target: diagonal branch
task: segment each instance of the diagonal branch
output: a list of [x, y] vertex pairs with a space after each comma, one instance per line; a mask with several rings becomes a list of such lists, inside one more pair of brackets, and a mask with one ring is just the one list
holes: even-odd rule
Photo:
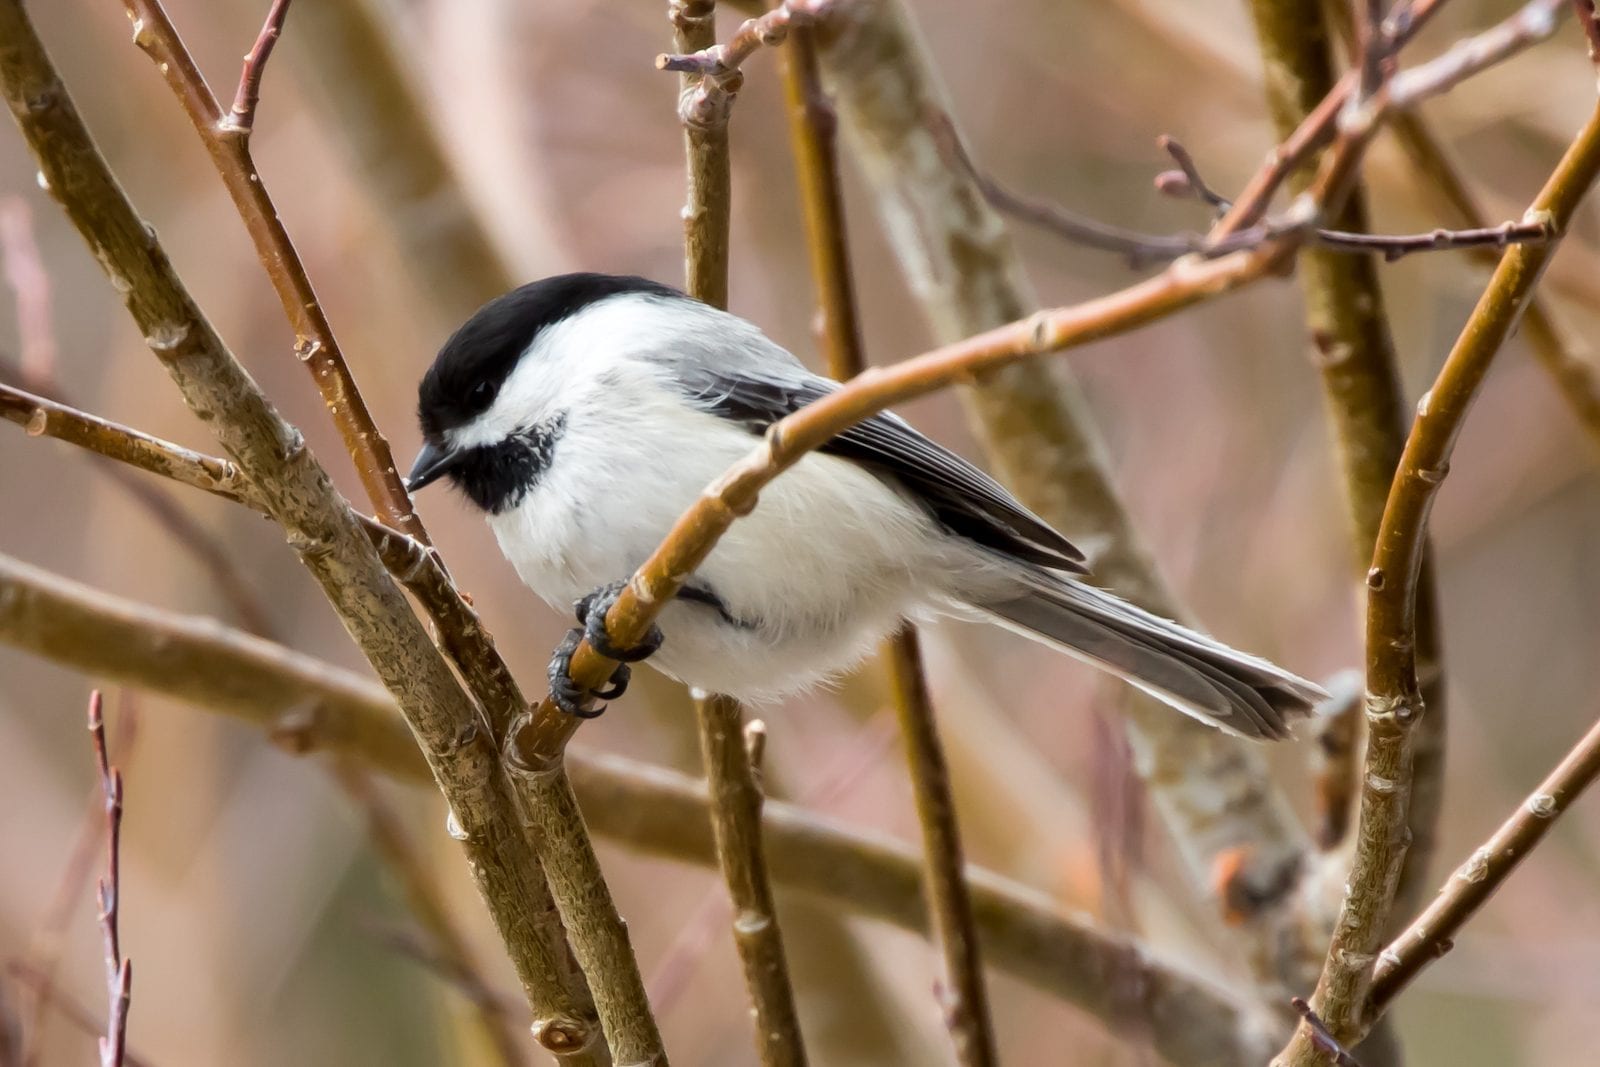
[[[322, 751], [350, 757], [403, 781], [426, 784], [430, 772], [389, 695], [367, 679], [199, 617], [170, 613], [103, 593], [0, 556], [0, 641], [84, 672], [164, 695], [253, 724], [296, 752]], [[1223, 1067], [1262, 1062], [1283, 1027], [1224, 984], [1203, 978], [1134, 941], [1105, 932], [1083, 916], [1061, 913], [1049, 897], [984, 870], [968, 867], [975, 922], [993, 965], [1112, 1024], [1138, 1013], [1148, 1020], [1156, 1050], [1179, 1067]], [[817, 897], [831, 905], [923, 934], [927, 931], [916, 849], [819, 818], [789, 804], [768, 802], [761, 817], [776, 885]], [[630, 848], [707, 867], [716, 863], [705, 785], [673, 771], [618, 757], [574, 750], [569, 756], [584, 812], [595, 832]]]
[[261, 492], [264, 502], [360, 647], [399, 702], [466, 837], [465, 847], [474, 873], [543, 1031], [544, 1046], [576, 1063], [594, 1063], [592, 1011], [580, 983], [574, 983], [551, 923], [550, 898], [506, 780], [498, 773], [495, 747], [475, 708], [385, 570], [377, 553], [297, 431], [280, 418], [204, 317], [100, 156], [18, 0], [0, 0], [0, 86], [50, 188], [107, 272], [117, 278], [132, 317], [194, 411], [211, 426], [230, 457]]
[[311, 374], [339, 430], [372, 505], [388, 524], [427, 544], [427, 535], [402, 485], [388, 442], [374, 423], [303, 264], [252, 157], [250, 143], [261, 76], [288, 7], [286, 0], [274, 0], [260, 37], [247, 59], [232, 112], [222, 109], [159, 0], [125, 0], [135, 43], [148, 54], [179, 99], [234, 203], [296, 335], [295, 352]]
[[[1359, 1032], [1374, 961], [1382, 943], [1406, 845], [1414, 734], [1423, 710], [1417, 659], [1418, 594], [1428, 515], [1463, 422], [1496, 354], [1517, 324], [1556, 245], [1552, 244], [1509, 249], [1418, 410], [1385, 509], [1368, 580], [1367, 641], [1367, 716], [1369, 735], [1356, 852], [1347, 894], [1313, 1003], [1335, 1037], [1345, 1040]], [[1529, 214], [1546, 216], [1559, 234], [1565, 232], [1581, 199], [1600, 173], [1600, 111], [1597, 107], [1536, 199]], [[1286, 1065], [1314, 1064], [1318, 1055], [1304, 1026], [1279, 1059]]]

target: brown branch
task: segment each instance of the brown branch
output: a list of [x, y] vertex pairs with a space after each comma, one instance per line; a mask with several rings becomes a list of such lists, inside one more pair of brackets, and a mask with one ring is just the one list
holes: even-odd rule
[[679, 28], [676, 53], [657, 56], [656, 69], [686, 74], [679, 111], [686, 125], [726, 126], [733, 100], [743, 83], [742, 64], [762, 46], [776, 46], [786, 38], [791, 28], [810, 24], [825, 16], [830, 0], [787, 0], [762, 15], [745, 20], [726, 44], [716, 45], [710, 14], [715, 0], [672, 0], [673, 21]]
[[[683, 127], [686, 164], [686, 202], [682, 214], [684, 234], [686, 291], [714, 307], [727, 307], [731, 203], [731, 162], [728, 133], [732, 94], [726, 87], [728, 75], [689, 72], [680, 77], [679, 114]], [[703, 49], [715, 41], [714, 0], [671, 0], [669, 14], [675, 29], [676, 46], [684, 50]]]
[[153, 352], [175, 380], [190, 407], [210, 425], [230, 457], [261, 491], [265, 503], [371, 663], [398, 699], [466, 836], [467, 857], [538, 1020], [546, 1024], [545, 1046], [574, 1062], [595, 1063], [592, 1017], [585, 993], [569, 974], [550, 921], [550, 899], [507, 782], [497, 771], [496, 750], [474, 707], [393, 582], [354, 516], [295, 430], [282, 421], [200, 311], [101, 158], [18, 0], [0, 0], [0, 84], [49, 186], [116, 285]]
[[[1079, 246], [1120, 254], [1133, 270], [1191, 255], [1210, 258], [1258, 245], [1299, 223], [1272, 219], [1214, 241], [1201, 233], [1148, 234], [1096, 220], [1040, 198], [1014, 192], [978, 169], [957, 137], [947, 117], [938, 116], [934, 128], [953, 165], [963, 169], [993, 208]], [[1440, 228], [1425, 233], [1380, 235], [1312, 227], [1305, 244], [1342, 253], [1379, 255], [1388, 263], [1418, 252], [1480, 248], [1503, 248], [1510, 244], [1548, 240], [1550, 234], [1540, 223], [1507, 221], [1498, 225], [1456, 230]], [[1225, 211], [1231, 203], [1209, 187], [1194, 169], [1192, 157], [1174, 140], [1164, 136], [1162, 143], [1180, 162], [1184, 173], [1165, 172], [1157, 177], [1157, 188], [1170, 194], [1191, 195]]]
[[[151, 609], [0, 558], [0, 641], [96, 676], [161, 694], [251, 723], [301, 753], [324, 751], [345, 755], [407, 782], [426, 784], [430, 772], [388, 694], [367, 679], [207, 620]], [[1103, 931], [1082, 916], [1061, 913], [1052, 899], [982, 869], [968, 868], [976, 926], [994, 965], [1111, 1023], [1141, 1012], [1150, 1020], [1156, 1049], [1178, 1067], [1221, 1067], [1264, 1060], [1276, 1029], [1244, 996], [1158, 956], [1145, 946]], [[775, 884], [915, 932], [928, 930], [915, 849], [846, 828], [787, 804], [769, 801], [761, 814]], [[617, 757], [574, 750], [569, 758], [586, 817], [599, 835], [635, 849], [708, 867], [716, 863], [705, 785], [676, 772]]]
[[[32, 436], [49, 436], [84, 448], [96, 454], [242, 504], [270, 516], [270, 509], [262, 496], [231, 461], [195, 451], [0, 383], [0, 417], [22, 426]], [[467, 603], [440, 566], [436, 552], [370, 517], [360, 516], [357, 520], [388, 571], [416, 597], [438, 629], [440, 643], [496, 724], [508, 723], [527, 703], [471, 605]]]
[[1596, 724], [1492, 835], [1448, 879], [1433, 902], [1379, 954], [1368, 999], [1367, 1018], [1376, 1018], [1430, 964], [1447, 954], [1460, 930], [1488, 901], [1547, 834], [1555, 822], [1600, 775], [1600, 723]]
[[[908, 626], [889, 640], [884, 652], [901, 732], [905, 739], [911, 782], [923, 838], [924, 886], [934, 938], [944, 960], [940, 997], [959, 1063], [994, 1064], [996, 1048], [971, 900], [963, 875], [963, 852], [945, 757], [937, 729], [916, 631]], [[814, 29], [798, 25], [784, 56], [782, 68], [792, 145], [800, 187], [812, 279], [818, 295], [818, 326], [830, 374], [842, 382], [866, 369], [853, 284], [835, 139], [837, 120], [821, 84]]]
[[260, 96], [260, 88], [266, 64], [281, 34], [288, 10], [290, 0], [272, 0], [272, 5], [255, 43], [244, 59], [241, 75], [232, 106], [224, 121], [227, 127], [246, 137], [253, 129], [255, 113]]
[[[1294, 132], [1270, 153], [1266, 165], [1252, 178], [1231, 209], [1209, 234], [1214, 241], [1255, 224], [1265, 213], [1274, 194], [1311, 154], [1335, 138], [1365, 137], [1388, 111], [1412, 107], [1425, 97], [1442, 93], [1466, 78], [1553, 34], [1563, 9], [1561, 0], [1534, 0], [1492, 29], [1455, 45], [1434, 60], [1390, 78], [1386, 90], [1365, 101], [1363, 107], [1349, 112], [1346, 106], [1359, 83], [1359, 71], [1349, 70], [1307, 115]], [[1392, 31], [1392, 50], [1405, 46], [1444, 0], [1421, 0], [1410, 8], [1409, 20]]]
[[102, 714], [102, 698], [99, 690], [91, 692], [88, 704], [87, 723], [96, 759], [99, 783], [104, 800], [106, 851], [105, 873], [97, 885], [100, 924], [103, 936], [108, 1008], [106, 1031], [98, 1040], [101, 1067], [122, 1067], [125, 1061], [127, 1018], [131, 1000], [132, 962], [122, 955], [120, 940], [121, 849], [121, 828], [123, 812], [123, 781], [121, 773], [110, 761]]
[[[450, 976], [459, 988], [470, 991], [490, 988], [469, 943], [425, 858], [419, 855], [404, 822], [376, 786], [367, 770], [352, 758], [333, 760], [329, 769], [340, 788], [365, 818], [368, 838], [381, 861], [398, 882], [407, 908], [428, 937], [440, 970]], [[476, 1022], [500, 1067], [523, 1067], [526, 1063], [526, 1038], [504, 1002], [495, 997], [468, 996], [477, 1009]]]
[[245, 105], [243, 114], [223, 111], [159, 0], [125, 0], [134, 28], [133, 41], [150, 56], [178, 99], [207, 150], [251, 238], [296, 336], [295, 351], [313, 378], [337, 427], [373, 507], [390, 525], [427, 544], [427, 534], [410, 504], [387, 441], [374, 423], [299, 256], [251, 156], [250, 137], [255, 108], [252, 86], [258, 86], [279, 23], [286, 12], [286, 0], [274, 0], [268, 20], [247, 62], [234, 108]]
[[[764, 1067], [803, 1067], [807, 1060], [790, 974], [770, 888], [760, 824], [762, 797], [755, 753], [747, 751], [742, 728], [744, 712], [737, 699], [694, 690], [691, 694], [695, 709], [702, 760], [710, 792], [718, 862], [733, 909], [732, 936], [743, 967], [755, 1027], [757, 1056]], [[686, 292], [711, 306], [725, 309], [728, 305], [732, 190], [728, 120], [732, 94], [725, 94], [723, 106], [695, 106], [708, 94], [711, 75], [687, 72], [680, 80], [680, 118], [683, 124], [686, 167], [686, 203], [683, 212]], [[679, 50], [703, 48], [715, 41], [714, 0], [676, 0], [668, 6]]]
[[752, 1002], [759, 1062], [765, 1067], [802, 1067], [807, 1062], [792, 985], [771, 890], [761, 824], [764, 797], [757, 776], [755, 753], [747, 749], [742, 706], [731, 697], [695, 693], [695, 698], [717, 856], [733, 907], [733, 932]]
[[1305, 1022], [1318, 1048], [1329, 1056], [1336, 1067], [1362, 1067], [1359, 1062], [1333, 1035], [1307, 1001], [1299, 997], [1294, 997], [1291, 1001], [1292, 1006]]
[[[1351, 547], [1351, 577], [1362, 575], [1369, 562], [1405, 437], [1405, 399], [1382, 291], [1374, 263], [1314, 249], [1303, 255], [1298, 270], [1313, 361], [1319, 372], [1339, 464]], [[1254, 0], [1251, 6], [1266, 73], [1268, 104], [1280, 137], [1291, 137], [1337, 85], [1328, 29], [1319, 10], [1311, 13], [1295, 0]], [[1439, 818], [1446, 720], [1436, 601], [1430, 577], [1419, 594], [1418, 657], [1430, 682], [1426, 697], [1435, 711], [1421, 739], [1417, 781], [1423, 785], [1408, 818], [1415, 844], [1403, 879], [1410, 885], [1423, 885]], [[1349, 701], [1337, 716], [1318, 725], [1321, 739], [1332, 744], [1322, 751], [1338, 755], [1321, 761], [1316, 789], [1323, 816], [1318, 830], [1340, 829], [1339, 836], [1325, 836], [1318, 842], [1335, 863], [1351, 823], [1358, 787], [1361, 723], [1359, 701]], [[1333, 224], [1344, 231], [1365, 232], [1369, 218], [1365, 187], [1354, 185]], [[1303, 194], [1318, 178], [1309, 166], [1290, 173], [1290, 190]], [[1387, 38], [1371, 27], [1367, 46], [1386, 55]], [[1378, 106], [1366, 98], [1390, 91], [1384, 82], [1363, 94], [1361, 107]], [[1330, 914], [1317, 917], [1318, 939], [1329, 934]], [[1308, 957], [1304, 989], [1317, 964], [1314, 955]], [[1334, 802], [1345, 806], [1338, 814], [1328, 810]], [[1360, 56], [1351, 62], [1366, 69]]]
[[[1345, 1041], [1358, 1032], [1375, 959], [1382, 943], [1406, 845], [1413, 738], [1423, 707], [1417, 660], [1418, 593], [1428, 513], [1466, 415], [1497, 352], [1517, 324], [1556, 245], [1521, 246], [1508, 250], [1417, 412], [1387, 504], [1368, 580], [1367, 641], [1367, 709], [1369, 739], [1355, 858], [1344, 903], [1313, 1003], [1335, 1037]], [[1529, 214], [1546, 217], [1560, 234], [1565, 231], [1577, 206], [1600, 170], [1600, 111], [1595, 110], [1534, 202]], [[1303, 1026], [1280, 1059], [1285, 1064], [1311, 1064], [1319, 1056]]]

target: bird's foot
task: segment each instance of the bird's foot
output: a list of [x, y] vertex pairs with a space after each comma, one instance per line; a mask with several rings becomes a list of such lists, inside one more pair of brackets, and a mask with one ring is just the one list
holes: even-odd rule
[[569, 629], [553, 653], [547, 672], [552, 700], [561, 711], [576, 718], [585, 720], [598, 718], [605, 711], [605, 705], [590, 707], [593, 700], [607, 701], [619, 698], [626, 692], [632, 669], [625, 663], [619, 663], [604, 688], [591, 692], [575, 682], [571, 676], [571, 658], [586, 635], [582, 629]]
[[[563, 712], [581, 719], [597, 719], [604, 711], [604, 705], [590, 708], [594, 700], [607, 701], [619, 698], [626, 692], [631, 676], [630, 663], [645, 659], [659, 649], [664, 639], [659, 627], [652, 625], [642, 641], [623, 649], [612, 642], [605, 628], [605, 618], [626, 583], [616, 582], [598, 588], [575, 603], [575, 614], [582, 627], [569, 630], [553, 654], [547, 671], [552, 700]], [[585, 638], [595, 651], [618, 662], [605, 688], [589, 692], [571, 678], [571, 658]]]
[[642, 661], [655, 653], [662, 645], [664, 638], [659, 626], [652, 624], [642, 639], [630, 647], [621, 647], [613, 643], [606, 629], [606, 617], [627, 584], [627, 581], [617, 581], [596, 589], [574, 603], [575, 614], [591, 647], [607, 658], [624, 664]]

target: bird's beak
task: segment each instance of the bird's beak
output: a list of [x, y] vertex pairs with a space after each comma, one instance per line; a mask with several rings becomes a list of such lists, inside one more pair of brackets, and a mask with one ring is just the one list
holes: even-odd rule
[[458, 460], [460, 454], [445, 446], [437, 445], [431, 442], [425, 442], [405, 480], [407, 491], [413, 493], [435, 481], [449, 470]]

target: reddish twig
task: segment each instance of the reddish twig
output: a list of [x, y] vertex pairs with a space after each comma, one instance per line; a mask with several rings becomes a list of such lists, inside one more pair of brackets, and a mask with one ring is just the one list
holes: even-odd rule
[[[908, 626], [889, 640], [884, 650], [924, 845], [924, 889], [936, 946], [942, 955], [943, 974], [939, 993], [959, 1063], [966, 1065], [994, 1064], [998, 1056], [969, 893], [963, 879], [963, 852], [943, 747], [939, 736], [916, 630]], [[813, 282], [816, 289], [821, 339], [830, 375], [843, 382], [866, 370], [849, 249], [835, 139], [835, 116], [821, 84], [814, 30], [800, 26], [784, 58], [783, 74]]]
[[[124, 0], [134, 25], [134, 42], [151, 57], [180, 102], [203, 143], [244, 224], [295, 334], [295, 352], [310, 372], [354, 462], [369, 500], [386, 523], [427, 544], [427, 533], [412, 508], [387, 441], [375, 425], [303, 263], [252, 158], [250, 144], [255, 102], [246, 99], [244, 117], [224, 112], [159, 0]], [[269, 41], [287, 6], [282, 0], [275, 0], [266, 27], [246, 63], [240, 92], [249, 97], [248, 85], [258, 86], [270, 51]]]
[[270, 55], [280, 37], [287, 14], [290, 0], [274, 0], [256, 41], [250, 52], [244, 57], [241, 75], [232, 106], [225, 120], [227, 127], [246, 135], [253, 129], [255, 111], [259, 101], [261, 81]]
[[742, 63], [763, 46], [776, 46], [786, 38], [791, 28], [812, 23], [824, 16], [830, 0], [788, 0], [760, 16], [745, 20], [726, 44], [715, 44], [693, 52], [663, 53], [654, 61], [657, 69], [695, 75], [700, 79], [693, 89], [685, 93], [679, 111], [686, 123], [705, 125], [725, 123], [733, 99], [743, 84]]
[[[88, 881], [106, 830], [103, 790], [97, 781], [80, 830], [51, 902], [45, 911], [31, 940], [27, 959], [18, 964], [27, 970], [34, 993], [22, 1053], [17, 1062], [23, 1067], [31, 1067], [38, 1062], [38, 1040], [46, 1014], [60, 992], [55, 980], [66, 935], [82, 890]], [[137, 735], [137, 706], [125, 689], [119, 703], [119, 730], [111, 760], [119, 764], [125, 762]]]
[[[1194, 232], [1165, 235], [1152, 235], [1102, 222], [1040, 199], [1012, 192], [976, 168], [948, 120], [941, 115], [934, 128], [940, 143], [948, 149], [950, 161], [966, 172], [991, 206], [1075, 244], [1121, 254], [1134, 269], [1194, 254], [1208, 259], [1253, 246], [1282, 235], [1300, 223], [1289, 218], [1273, 219], [1217, 239]], [[1391, 262], [1418, 252], [1488, 247], [1502, 249], [1510, 244], [1540, 242], [1551, 237], [1548, 227], [1537, 221], [1507, 221], [1497, 226], [1454, 230], [1439, 228], [1426, 233], [1387, 235], [1359, 233], [1317, 227], [1310, 229], [1306, 244], [1341, 252], [1379, 255]], [[1232, 203], [1205, 183], [1188, 152], [1171, 137], [1162, 137], [1161, 144], [1179, 163], [1181, 171], [1158, 174], [1156, 188], [1170, 195], [1190, 195], [1226, 213]]]
[[98, 882], [99, 919], [103, 934], [108, 1002], [106, 1034], [98, 1040], [101, 1067], [123, 1067], [125, 1060], [127, 1017], [130, 1004], [132, 976], [131, 961], [123, 957], [120, 944], [119, 913], [121, 888], [120, 835], [123, 811], [123, 782], [121, 773], [110, 761], [103, 722], [101, 693], [95, 689], [89, 699], [87, 721], [93, 744], [104, 803], [107, 845], [105, 874]]
[[[98, 1037], [102, 1034], [103, 1019], [65, 991], [57, 990], [52, 1001], [53, 1008], [77, 1029], [86, 1035]], [[5, 970], [20, 984], [31, 988], [38, 996], [45, 987], [47, 977], [27, 962], [19, 960], [7, 960]], [[148, 1067], [149, 1061], [137, 1055], [129, 1048], [124, 1048], [123, 1067]]]

